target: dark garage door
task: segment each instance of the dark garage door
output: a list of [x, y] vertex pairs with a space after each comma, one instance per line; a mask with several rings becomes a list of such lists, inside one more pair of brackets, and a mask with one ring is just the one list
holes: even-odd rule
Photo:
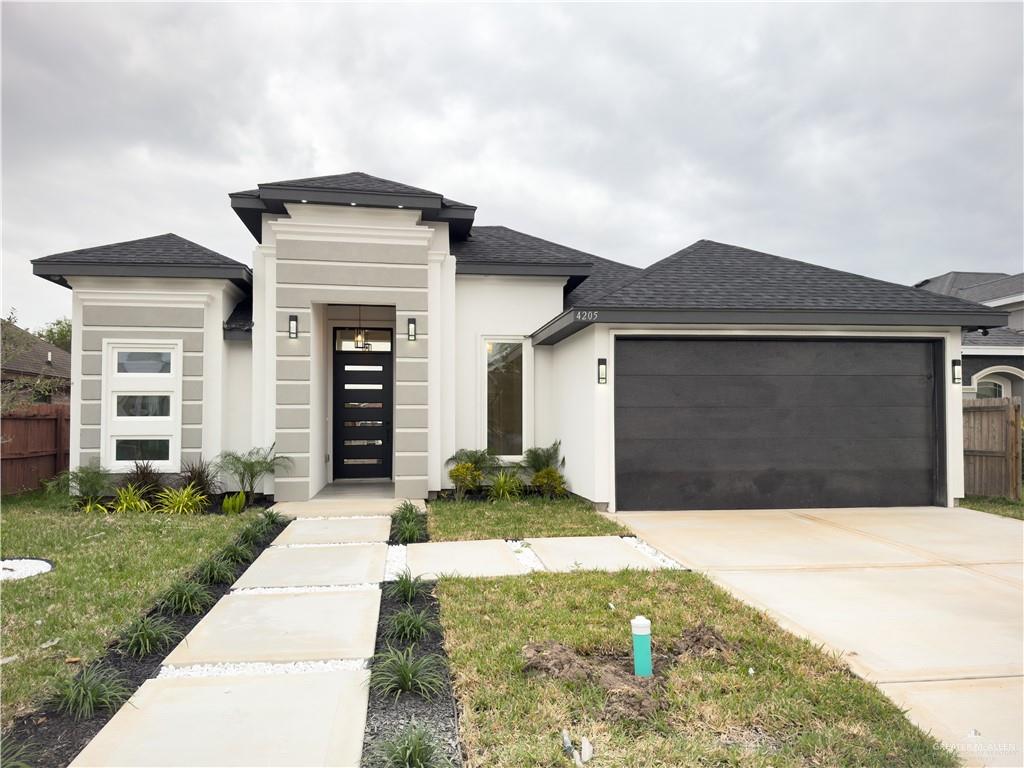
[[928, 505], [944, 502], [944, 478], [939, 477], [942, 426], [937, 422], [935, 361], [941, 357], [934, 342], [891, 340], [694, 339], [637, 337], [615, 341], [615, 449], [617, 509], [624, 510], [706, 509]]

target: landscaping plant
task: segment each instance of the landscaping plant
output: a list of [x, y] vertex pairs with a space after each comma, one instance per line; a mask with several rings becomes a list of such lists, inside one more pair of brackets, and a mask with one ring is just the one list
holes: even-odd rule
[[156, 511], [169, 514], [192, 515], [201, 514], [209, 507], [209, 498], [191, 483], [181, 488], [164, 488], [156, 495]]
[[234, 542], [227, 545], [222, 549], [219, 556], [228, 562], [237, 565], [245, 564], [251, 561], [253, 557], [253, 552], [251, 547], [242, 544], [238, 542]]
[[547, 466], [537, 471], [533, 476], [532, 481], [532, 485], [535, 490], [547, 499], [559, 498], [565, 496], [568, 492], [565, 477], [555, 467]]
[[235, 565], [229, 562], [221, 556], [215, 556], [203, 562], [198, 569], [196, 573], [196, 578], [202, 583], [208, 585], [228, 585], [234, 582], [235, 578]]
[[145, 491], [145, 499], [152, 503], [164, 484], [162, 474], [156, 470], [150, 461], [135, 461], [130, 471], [123, 476], [122, 485], [133, 485]]
[[189, 462], [184, 463], [179, 476], [182, 486], [191, 485], [208, 498], [216, 495], [220, 492], [219, 467], [215, 461], [206, 460], [202, 458], [198, 458]]
[[152, 506], [147, 497], [147, 489], [130, 483], [115, 490], [115, 498], [111, 508], [113, 512], [122, 514], [129, 513], [140, 513], [149, 512]]
[[406, 607], [392, 614], [385, 622], [384, 635], [386, 639], [407, 645], [419, 643], [431, 633], [440, 631], [440, 624], [431, 617], [427, 611], [417, 611], [411, 607]]
[[244, 511], [246, 504], [246, 496], [244, 492], [239, 491], [238, 493], [227, 495], [224, 498], [222, 504], [222, 510], [224, 514], [233, 515], [239, 514]]
[[413, 576], [407, 567], [399, 574], [395, 580], [384, 585], [384, 594], [390, 599], [398, 599], [410, 606], [419, 595], [426, 591], [427, 586], [419, 576]]
[[82, 511], [97, 512], [107, 512], [102, 500], [110, 495], [112, 484], [111, 473], [97, 464], [82, 466], [76, 469], [63, 472], [45, 485], [47, 493], [53, 496], [73, 497]]
[[444, 661], [438, 654], [426, 654], [418, 657], [414, 655], [413, 647], [402, 650], [390, 649], [375, 655], [371, 671], [370, 686], [376, 693], [382, 696], [394, 695], [396, 700], [404, 692], [411, 692], [427, 700], [433, 699], [444, 690]]
[[413, 721], [398, 734], [381, 742], [376, 748], [379, 763], [386, 768], [439, 768], [450, 765], [450, 761], [446, 758], [433, 737], [427, 729]]
[[240, 532], [238, 539], [239, 543], [250, 548], [259, 544], [266, 538], [268, 530], [268, 525], [264, 519], [260, 518], [255, 520]]
[[463, 464], [471, 464], [477, 469], [482, 476], [486, 476], [498, 471], [501, 467], [500, 459], [486, 450], [480, 449], [460, 449], [446, 461], [446, 464], [456, 465]]
[[56, 703], [58, 710], [69, 715], [76, 720], [86, 719], [93, 716], [98, 710], [114, 711], [128, 698], [130, 691], [124, 678], [116, 672], [95, 666], [86, 666], [77, 675], [62, 677], [56, 684]]
[[565, 459], [560, 457], [560, 440], [556, 440], [551, 446], [530, 448], [524, 451], [520, 466], [534, 474], [548, 468], [559, 469], [565, 465]]
[[268, 527], [280, 525], [284, 523], [286, 519], [282, 514], [272, 509], [267, 509], [262, 514], [263, 519], [267, 522]]
[[212, 606], [215, 600], [213, 595], [206, 586], [195, 581], [181, 580], [172, 585], [163, 596], [161, 604], [174, 613], [182, 615], [189, 614], [198, 614]]
[[407, 544], [425, 541], [427, 536], [426, 525], [423, 513], [410, 501], [404, 501], [392, 512], [392, 536], [400, 544]]
[[494, 477], [488, 492], [489, 498], [493, 501], [513, 501], [518, 499], [522, 496], [523, 488], [523, 484], [517, 472], [512, 469], [505, 469], [498, 472]]
[[473, 464], [469, 462], [461, 462], [456, 464], [449, 472], [449, 477], [454, 485], [455, 489], [456, 499], [460, 501], [464, 499], [467, 493], [471, 493], [475, 491], [482, 485], [484, 478], [483, 473]]
[[170, 621], [166, 618], [158, 615], [148, 615], [139, 618], [132, 622], [123, 634], [118, 646], [124, 653], [140, 659], [145, 657], [155, 652], [162, 651], [181, 638], [182, 632]]
[[239, 485], [246, 494], [247, 504], [252, 504], [255, 496], [256, 489], [263, 477], [269, 474], [273, 474], [278, 469], [292, 466], [292, 461], [290, 457], [274, 455], [274, 444], [267, 448], [253, 448], [244, 453], [228, 451], [222, 454], [220, 460], [221, 469], [236, 479]]

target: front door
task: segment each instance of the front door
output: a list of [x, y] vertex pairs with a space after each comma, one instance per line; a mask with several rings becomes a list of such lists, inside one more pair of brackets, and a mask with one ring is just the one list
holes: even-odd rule
[[333, 407], [333, 474], [335, 479], [366, 478], [391, 478], [392, 470], [393, 360], [392, 355], [392, 331], [388, 329], [357, 329], [335, 328], [334, 334]]

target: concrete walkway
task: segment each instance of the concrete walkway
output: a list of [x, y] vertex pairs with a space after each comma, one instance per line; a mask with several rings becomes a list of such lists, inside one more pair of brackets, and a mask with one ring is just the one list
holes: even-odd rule
[[873, 509], [764, 510], [627, 513], [611, 516], [666, 554], [709, 577], [741, 599], [769, 613], [784, 627], [842, 654], [854, 672], [874, 683], [907, 712], [911, 720], [960, 752], [967, 765], [1024, 766], [1024, 620], [1024, 590], [1022, 584], [1024, 533], [1022, 522], [964, 509], [926, 508]]

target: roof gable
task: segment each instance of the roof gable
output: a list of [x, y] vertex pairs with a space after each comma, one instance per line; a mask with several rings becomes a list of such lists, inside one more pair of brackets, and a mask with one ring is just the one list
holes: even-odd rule
[[984, 303], [990, 301], [1018, 296], [1024, 294], [1024, 273], [1019, 273], [1015, 275], [1009, 275], [989, 281], [963, 288], [958, 291], [957, 296], [967, 300]]
[[258, 184], [259, 188], [268, 187], [294, 187], [314, 189], [392, 194], [428, 195], [442, 197], [439, 193], [360, 172], [347, 173], [271, 182]]
[[974, 285], [1009, 276], [1005, 273], [985, 272], [968, 272], [952, 271], [934, 277], [928, 278], [914, 285], [914, 287], [946, 295], [957, 295], [960, 290]]
[[3, 361], [3, 373], [21, 376], [44, 376], [70, 380], [71, 373], [71, 355], [66, 351], [46, 341], [6, 320], [2, 320], [2, 343], [6, 351], [14, 350], [9, 359]]

